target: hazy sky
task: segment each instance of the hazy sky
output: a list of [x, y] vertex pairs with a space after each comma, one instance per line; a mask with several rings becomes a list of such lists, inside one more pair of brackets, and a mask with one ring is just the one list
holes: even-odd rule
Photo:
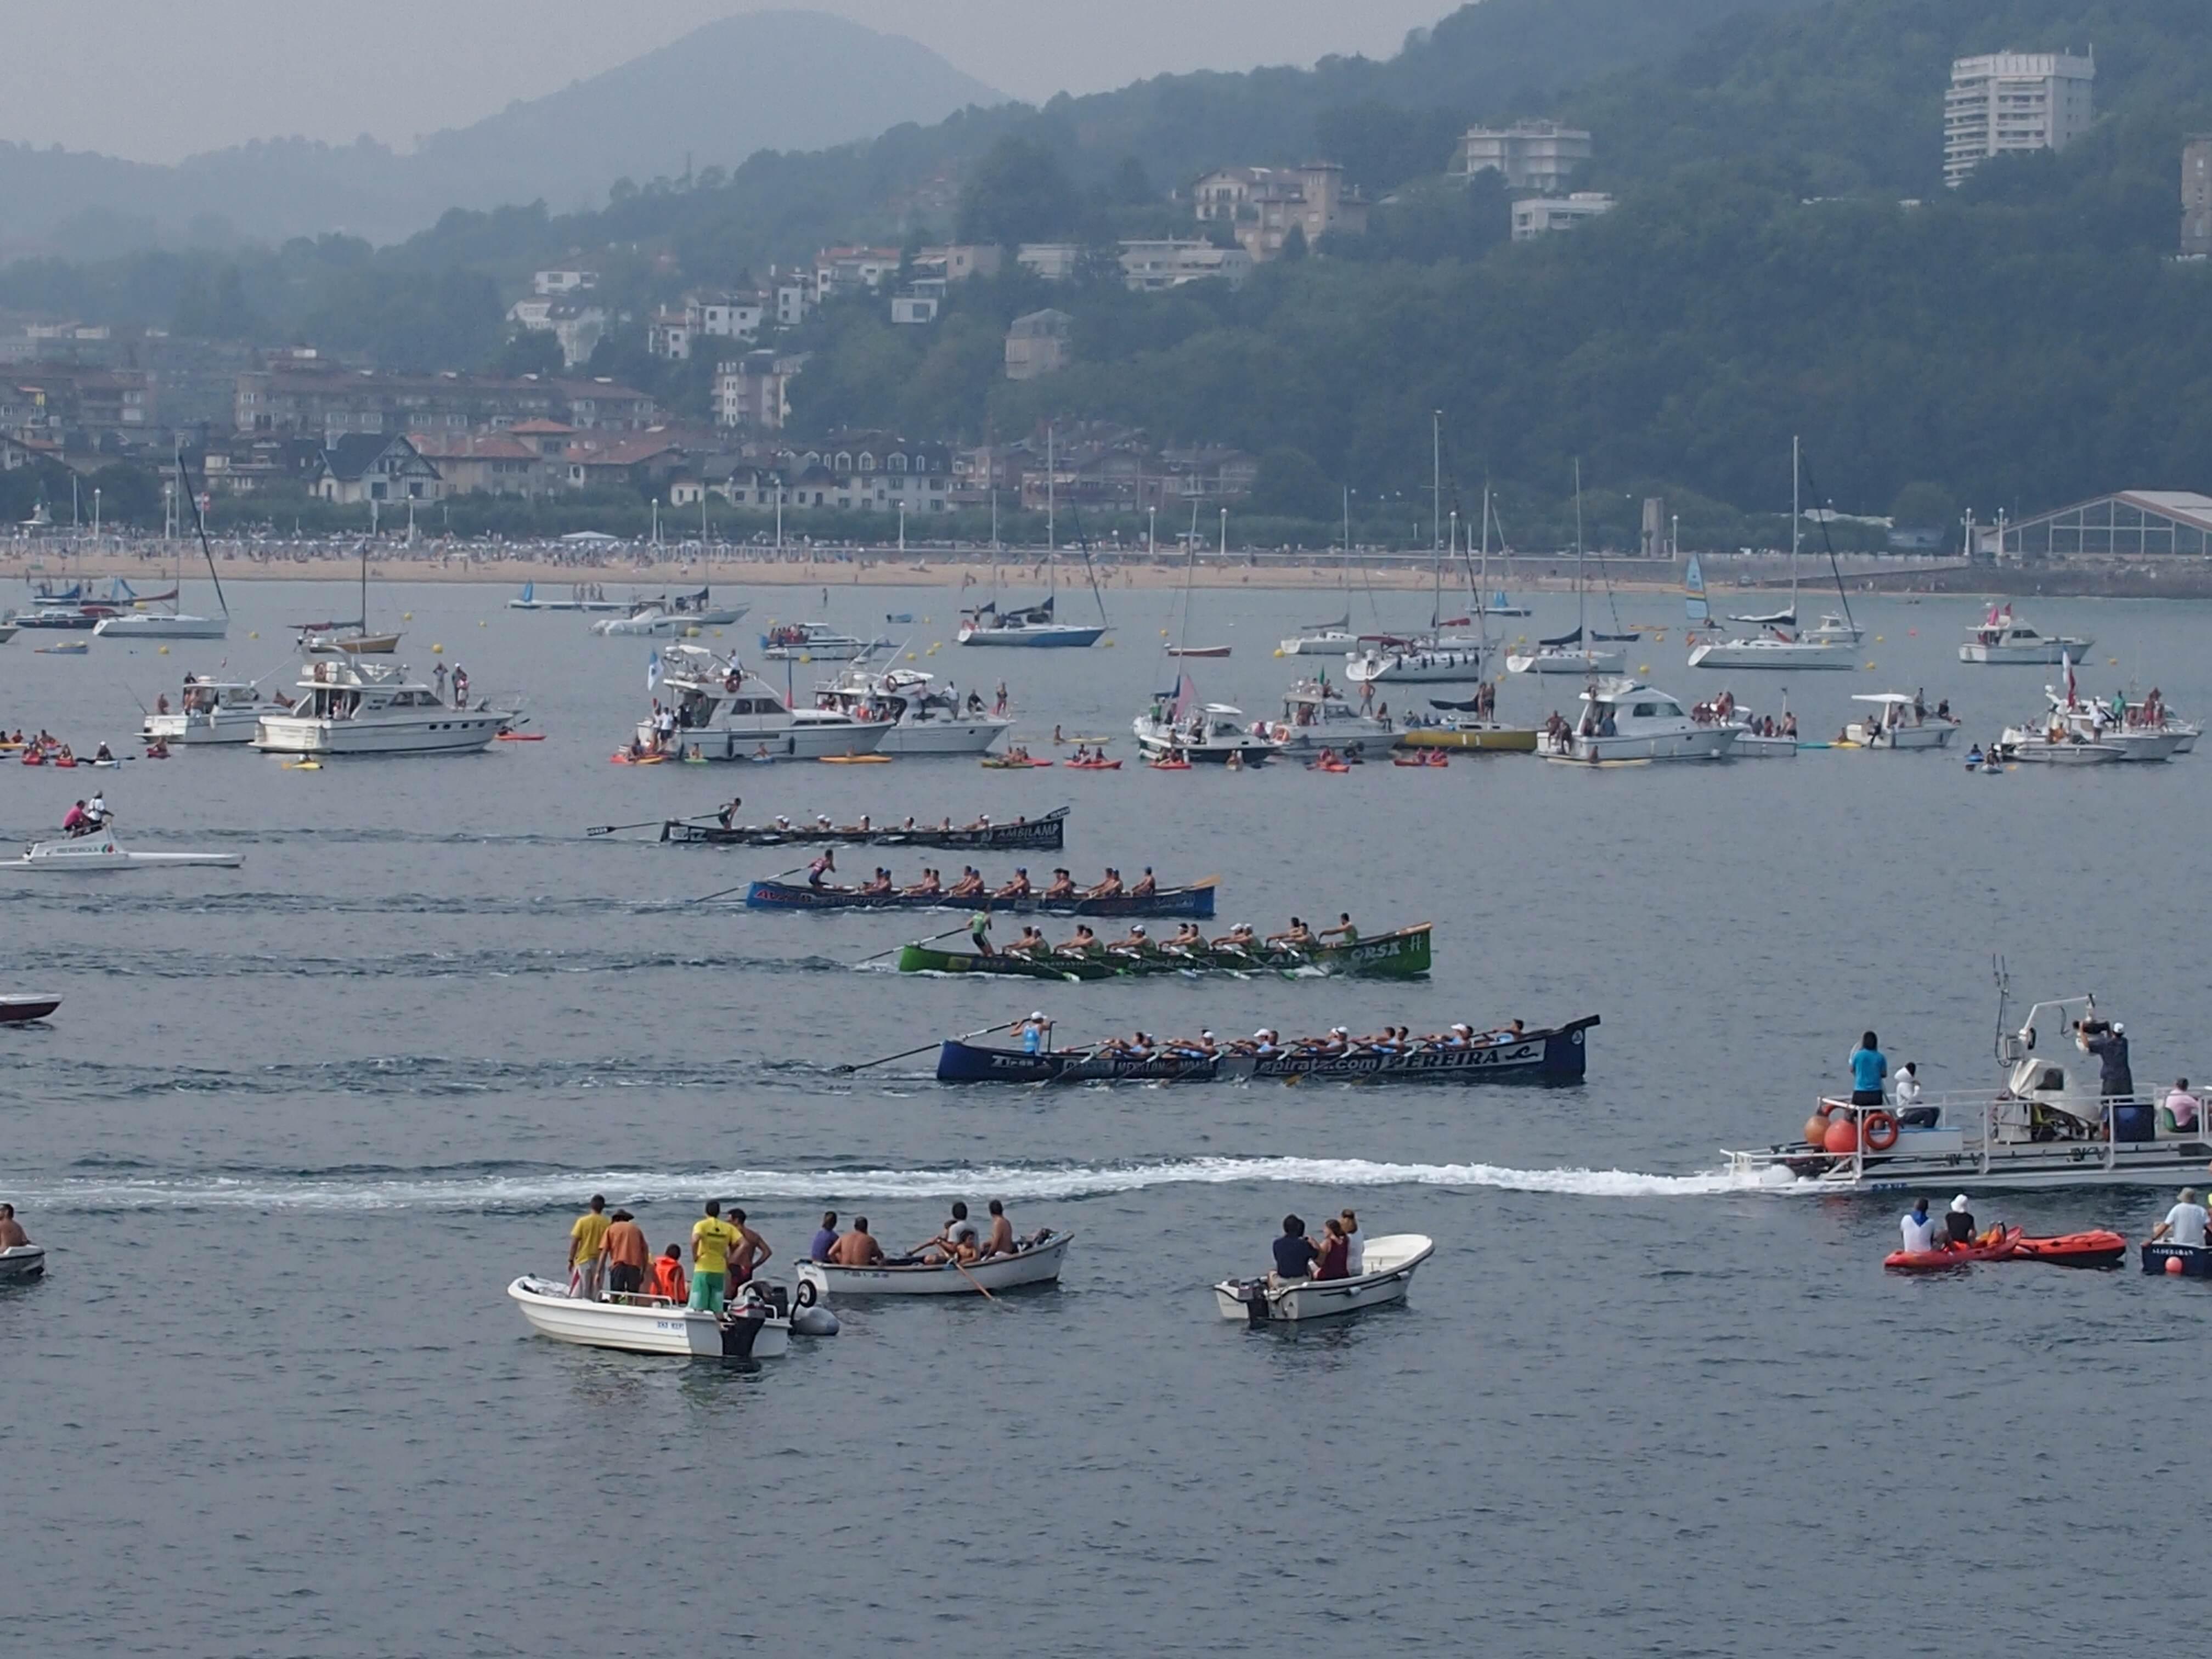
[[1097, 91], [1161, 71], [1309, 62], [1330, 52], [1389, 56], [1407, 33], [1452, 9], [1455, 0], [830, 0], [811, 6], [736, 0], [379, 0], [367, 6], [289, 0], [5, 0], [0, 40], [0, 137], [161, 161], [258, 137], [292, 136], [347, 142], [364, 132], [396, 145], [544, 93], [651, 50], [715, 17], [752, 9], [819, 9], [923, 41], [971, 75], [1015, 96], [1038, 101], [1059, 90]]

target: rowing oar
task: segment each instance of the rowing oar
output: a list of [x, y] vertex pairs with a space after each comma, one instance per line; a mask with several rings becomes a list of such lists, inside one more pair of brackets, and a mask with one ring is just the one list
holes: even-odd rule
[[[705, 902], [744, 890], [754, 884], [750, 881], [736, 886], [688, 902], [695, 904]], [[798, 872], [810, 866], [803, 866], [794, 867], [764, 878], [756, 878], [773, 881]]]
[[601, 836], [635, 828], [657, 827], [666, 821], [662, 818], [641, 823], [592, 827], [586, 830], [587, 836]]
[[[996, 1303], [998, 1299], [988, 1288], [983, 1286], [958, 1259], [957, 1254], [948, 1250], [947, 1265], [952, 1265], [988, 1300]], [[919, 1250], [937, 1241], [934, 1236], [932, 1240], [925, 1241], [906, 1254], [910, 1256]]]
[[[909, 942], [915, 944], [929, 944], [969, 931], [968, 927], [963, 924], [924, 939]], [[904, 943], [862, 958], [854, 965], [857, 967], [904, 949]]]
[[[916, 1048], [857, 1065], [842, 1064], [832, 1068], [834, 1074], [844, 1075], [923, 1053], [941, 1046], [942, 1039]], [[1012, 1021], [995, 1026], [984, 1028], [964, 1034], [952, 1040], [964, 1042], [978, 1036], [1008, 1029], [1021, 1022]]]

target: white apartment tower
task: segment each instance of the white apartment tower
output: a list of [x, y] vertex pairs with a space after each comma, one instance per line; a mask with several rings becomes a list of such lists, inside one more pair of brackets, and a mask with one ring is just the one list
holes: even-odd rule
[[2094, 54], [2000, 52], [1954, 60], [1945, 105], [1945, 185], [1956, 188], [1983, 160], [1995, 155], [2043, 149], [2059, 149], [2087, 131], [2093, 121]]

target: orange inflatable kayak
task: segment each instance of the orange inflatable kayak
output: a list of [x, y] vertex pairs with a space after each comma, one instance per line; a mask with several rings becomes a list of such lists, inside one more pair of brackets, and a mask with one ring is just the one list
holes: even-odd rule
[[1926, 1251], [1894, 1251], [1885, 1258], [1883, 1265], [1889, 1269], [1905, 1272], [1941, 1271], [1957, 1267], [1976, 1261], [2008, 1260], [2021, 1240], [2023, 1229], [2014, 1227], [2004, 1230], [2000, 1236], [1970, 1245]]
[[2122, 1234], [2107, 1230], [2095, 1230], [2066, 1236], [2045, 1238], [2021, 1237], [2014, 1248], [2013, 1259], [2032, 1259], [2063, 1266], [2100, 1267], [2119, 1266], [2125, 1261], [2129, 1243]]

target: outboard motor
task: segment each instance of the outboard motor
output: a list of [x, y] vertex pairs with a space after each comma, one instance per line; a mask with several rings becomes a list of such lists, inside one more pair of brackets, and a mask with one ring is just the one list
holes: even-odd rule
[[1245, 1305], [1249, 1325], [1256, 1326], [1269, 1322], [1272, 1314], [1267, 1294], [1267, 1280], [1261, 1279], [1236, 1282], [1231, 1290], [1232, 1297]]
[[756, 1305], [718, 1315], [717, 1321], [720, 1334], [722, 1355], [726, 1358], [750, 1360], [763, 1321], [762, 1310]]

